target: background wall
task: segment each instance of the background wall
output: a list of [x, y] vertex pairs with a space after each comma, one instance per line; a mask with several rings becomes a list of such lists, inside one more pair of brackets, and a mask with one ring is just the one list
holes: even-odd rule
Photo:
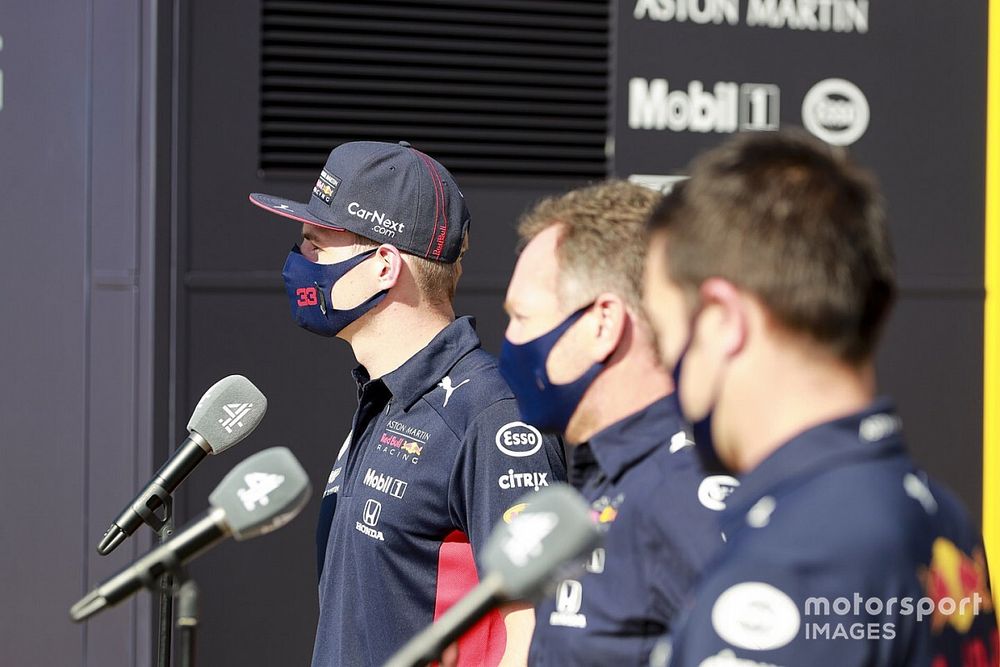
[[[226, 373], [243, 373], [267, 394], [270, 412], [256, 433], [231, 451], [204, 461], [177, 494], [179, 524], [205, 508], [208, 494], [235, 462], [267, 446], [289, 445], [321, 489], [355, 407], [348, 347], [301, 331], [290, 322], [279, 272], [299, 227], [253, 208], [245, 198], [252, 190], [305, 199], [330, 147], [349, 138], [406, 139], [453, 167], [473, 213], [472, 242], [455, 310], [476, 315], [486, 349], [497, 352], [505, 323], [500, 302], [514, 258], [515, 217], [536, 199], [605, 175], [675, 175], [695, 152], [726, 137], [729, 117], [756, 126], [803, 124], [802, 100], [817, 81], [846, 78], [860, 89], [871, 111], [868, 126], [850, 149], [880, 175], [888, 196], [904, 291], [879, 360], [883, 387], [898, 398], [917, 457], [980, 512], [983, 156], [986, 27], [983, 3], [881, 3], [840, 1], [829, 31], [776, 27], [748, 26], [747, 10], [789, 5], [758, 0], [597, 1], [551, 0], [324, 2], [317, 0], [105, 0], [26, 2], [0, 4], [0, 174], [4, 333], [0, 356], [0, 422], [3, 426], [0, 502], [11, 518], [0, 525], [0, 570], [8, 602], [0, 613], [0, 661], [4, 664], [151, 664], [154, 616], [148, 593], [79, 627], [68, 622], [67, 608], [80, 594], [150, 546], [148, 529], [104, 559], [94, 549], [108, 522], [183, 437], [188, 416], [204, 390]], [[198, 658], [204, 664], [302, 664], [309, 660], [316, 615], [313, 537], [318, 499], [294, 522], [271, 536], [216, 548], [191, 568], [202, 589], [203, 625]], [[690, 97], [690, 82], [736, 84], [734, 102], [701, 99], [702, 125], [719, 113], [706, 133], [676, 108], [660, 130], [629, 126], [629, 86], [632, 78], [661, 79]], [[826, 102], [857, 102], [834, 92]], [[846, 132], [833, 115], [827, 131]]]
[[159, 59], [161, 8], [153, 2], [86, 0], [71, 2], [5, 2], [0, 5], [2, 107], [0, 111], [0, 306], [3, 314], [0, 353], [0, 455], [0, 503], [6, 518], [0, 525], [0, 662], [6, 665], [150, 664], [151, 640], [150, 597], [143, 595], [103, 615], [99, 622], [80, 627], [69, 622], [68, 607], [85, 592], [148, 549], [151, 537], [145, 531], [104, 559], [96, 554], [96, 545], [113, 518], [153, 469], [155, 447], [164, 454], [167, 412], [166, 358], [156, 333], [166, 329], [168, 228], [164, 205], [170, 191], [159, 170], [170, 114], [169, 97], [161, 108], [157, 83], [165, 78]]
[[[887, 200], [901, 293], [878, 356], [881, 390], [897, 398], [912, 451], [922, 464], [957, 491], [978, 518], [981, 503], [984, 258], [987, 3], [887, 2], [837, 0], [811, 12], [787, 13], [797, 3], [724, 0], [697, 2], [665, 0], [622, 0], [617, 9], [618, 50], [615, 71], [615, 171], [620, 174], [678, 174], [693, 155], [739, 129], [749, 131], [791, 126], [810, 127], [825, 140], [848, 146], [854, 157], [878, 176]], [[666, 81], [666, 95], [652, 94], [649, 81]], [[706, 93], [690, 93], [699, 84]]]

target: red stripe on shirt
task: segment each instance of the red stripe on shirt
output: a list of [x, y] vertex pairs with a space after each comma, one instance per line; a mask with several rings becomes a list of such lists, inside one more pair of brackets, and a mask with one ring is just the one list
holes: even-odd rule
[[[466, 535], [459, 531], [453, 531], [442, 542], [439, 551], [434, 619], [438, 619], [453, 605], [480, 582], [471, 546]], [[501, 614], [494, 609], [462, 636], [459, 641], [459, 667], [469, 667], [485, 665], [498, 666], [506, 647], [506, 631]]]

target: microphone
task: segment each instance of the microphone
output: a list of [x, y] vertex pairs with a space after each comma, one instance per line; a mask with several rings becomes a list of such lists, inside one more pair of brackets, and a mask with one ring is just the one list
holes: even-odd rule
[[241, 441], [258, 426], [266, 411], [267, 400], [251, 381], [240, 375], [231, 375], [215, 383], [202, 397], [196, 407], [187, 426], [189, 434], [147, 485], [120, 514], [105, 533], [97, 549], [99, 554], [107, 555], [138, 529], [144, 522], [149, 524], [158, 532], [165, 521], [154, 513], [167, 503], [168, 497], [207, 454], [217, 454]]
[[151, 587], [161, 575], [186, 563], [228, 537], [241, 541], [273, 531], [294, 518], [308, 501], [311, 487], [307, 474], [289, 449], [282, 447], [275, 447], [260, 452], [246, 459], [230, 471], [209, 497], [210, 508], [172, 538], [101, 584], [72, 606], [70, 613], [72, 620], [79, 622], [129, 597], [143, 586]]
[[[595, 548], [601, 541], [602, 536], [590, 516], [589, 508], [578, 493], [567, 484], [554, 484], [522, 498], [519, 502], [528, 506], [509, 523], [499, 522], [487, 542], [481, 560], [488, 575], [433, 624], [414, 637], [385, 663], [385, 667], [415, 667], [425, 665], [439, 658], [443, 650], [492, 609], [504, 603], [532, 597], [553, 580], [567, 576], [567, 561], [575, 561]], [[568, 566], [571, 570], [583, 564], [578, 562]]]

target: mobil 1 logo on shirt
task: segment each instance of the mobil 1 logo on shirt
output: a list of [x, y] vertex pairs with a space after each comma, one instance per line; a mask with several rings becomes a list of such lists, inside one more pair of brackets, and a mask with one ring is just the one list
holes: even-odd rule
[[508, 456], [520, 458], [530, 456], [538, 452], [542, 445], [542, 437], [537, 428], [520, 421], [515, 421], [504, 425], [496, 433], [495, 441], [499, 450]]

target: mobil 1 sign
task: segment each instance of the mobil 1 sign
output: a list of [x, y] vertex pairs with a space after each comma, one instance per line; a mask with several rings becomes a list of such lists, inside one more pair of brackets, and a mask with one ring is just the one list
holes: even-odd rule
[[875, 39], [879, 16], [866, 0], [619, 0], [616, 42], [615, 171], [621, 175], [661, 173], [678, 168], [699, 150], [739, 131], [772, 131], [789, 126], [803, 127], [830, 144], [850, 147], [866, 139], [873, 120], [869, 91], [875, 84], [872, 61], [856, 55]]
[[[739, 131], [757, 131], [776, 130], [780, 127], [781, 89], [774, 83], [753, 83], [717, 82], [708, 90], [702, 81], [689, 81], [686, 88], [671, 90], [669, 80], [664, 78], [649, 79], [637, 76], [628, 79], [627, 122], [629, 129], [703, 133], [731, 133]], [[862, 90], [852, 82], [842, 78], [827, 78], [817, 82], [803, 95], [800, 124], [827, 143], [843, 146], [853, 144], [865, 134], [870, 118], [868, 101]]]
[[[900, 400], [916, 458], [939, 477], [959, 488], [969, 506], [979, 506], [977, 482], [969, 482], [968, 470], [981, 466], [978, 445], [981, 441], [982, 397], [980, 385], [968, 379], [981, 377], [981, 356], [967, 352], [982, 346], [987, 20], [987, 2], [916, 0], [617, 0], [614, 40], [613, 119], [613, 174], [663, 189], [671, 185], [694, 155], [740, 132], [767, 132], [799, 126], [829, 144], [845, 147], [878, 177], [887, 201], [901, 297], [884, 336], [879, 363], [880, 387]], [[936, 365], [923, 363], [932, 349]], [[908, 370], [919, 359], [920, 373]], [[939, 442], [960, 443], [945, 450]]]
[[[985, 133], [985, 91], [986, 13], [984, 3], [904, 2], [870, 2], [866, 0], [617, 0], [614, 45], [613, 174], [653, 183], [679, 173], [695, 154], [739, 132], [768, 132], [790, 127], [802, 128], [829, 144], [845, 147], [880, 177], [895, 224], [907, 224], [906, 233], [895, 236], [902, 280], [920, 275], [921, 288], [981, 286], [983, 148]], [[948, 220], [948, 235], [943, 243], [941, 221]]]

